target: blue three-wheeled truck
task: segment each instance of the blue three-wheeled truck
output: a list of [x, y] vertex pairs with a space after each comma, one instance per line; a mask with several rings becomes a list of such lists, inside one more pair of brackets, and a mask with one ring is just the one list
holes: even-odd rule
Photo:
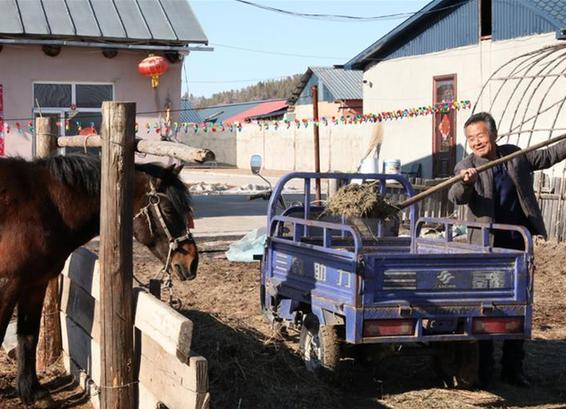
[[[300, 351], [308, 369], [329, 377], [335, 375], [347, 355], [359, 348], [366, 354], [396, 346], [427, 346], [436, 351], [435, 368], [447, 385], [472, 386], [476, 379], [478, 359], [477, 341], [485, 339], [507, 339], [528, 338], [531, 334], [533, 275], [533, 248], [532, 239], [527, 229], [519, 226], [470, 223], [442, 218], [416, 218], [416, 204], [408, 210], [408, 230], [406, 235], [393, 235], [385, 220], [375, 220], [362, 224], [344, 218], [325, 215], [323, 201], [313, 201], [314, 180], [338, 180], [357, 183], [377, 180], [381, 196], [388, 197], [392, 185], [404, 191], [406, 197], [413, 196], [413, 187], [402, 175], [322, 173], [292, 173], [282, 177], [269, 196], [267, 238], [261, 266], [261, 303], [264, 313], [273, 323], [301, 330]], [[490, 232], [495, 229], [516, 230], [523, 236], [526, 251], [491, 247]], [[482, 230], [483, 245], [470, 244], [465, 240], [455, 240], [452, 233], [455, 224]], [[298, 184], [303, 186], [298, 201], [287, 205], [282, 195], [290, 182]], [[437, 225], [443, 233], [435, 236], [423, 235], [424, 225]]]

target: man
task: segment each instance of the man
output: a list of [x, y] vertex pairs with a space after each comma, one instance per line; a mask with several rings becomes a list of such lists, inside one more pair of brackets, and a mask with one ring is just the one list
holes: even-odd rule
[[[513, 160], [478, 174], [476, 167], [521, 149], [513, 145], [496, 145], [497, 131], [495, 121], [489, 113], [482, 112], [472, 115], [466, 122], [464, 127], [467, 143], [473, 152], [455, 166], [455, 174], [463, 175], [463, 181], [452, 186], [449, 192], [449, 199], [458, 205], [467, 204], [467, 221], [521, 225], [527, 227], [532, 234], [546, 237], [546, 231], [542, 215], [533, 190], [533, 171], [548, 168], [566, 158], [566, 140], [548, 148], [530, 152]], [[501, 376], [503, 381], [517, 386], [528, 387], [529, 383], [524, 375], [523, 369], [524, 349], [524, 340], [506, 340], [503, 345], [502, 368]], [[479, 379], [482, 386], [488, 386], [491, 380], [494, 366], [492, 341], [480, 341]], [[518, 232], [504, 231], [493, 231], [492, 246], [524, 250], [523, 239]], [[469, 229], [469, 240], [473, 243], [482, 243], [481, 231], [475, 229]]]

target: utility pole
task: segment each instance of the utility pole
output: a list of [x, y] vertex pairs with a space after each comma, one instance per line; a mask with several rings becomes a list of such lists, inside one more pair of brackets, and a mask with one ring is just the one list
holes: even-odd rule
[[[313, 85], [311, 89], [311, 93], [313, 108], [313, 120], [314, 142], [314, 150], [315, 172], [320, 172], [320, 153], [319, 142], [318, 109], [318, 89], [317, 85]], [[319, 201], [321, 200], [321, 185], [320, 178], [315, 178], [316, 188], [316, 200]]]

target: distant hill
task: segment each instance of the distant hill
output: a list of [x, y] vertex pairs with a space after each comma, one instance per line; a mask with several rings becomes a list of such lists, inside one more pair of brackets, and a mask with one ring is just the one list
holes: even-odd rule
[[[295, 89], [303, 74], [297, 74], [280, 80], [275, 80], [261, 81], [256, 84], [237, 90], [231, 90], [213, 94], [210, 98], [201, 97], [197, 97], [191, 94], [189, 95], [189, 99], [193, 107], [198, 108], [202, 108], [215, 105], [253, 101], [257, 100], [276, 99], [287, 99]], [[186, 93], [183, 98], [187, 97]]]

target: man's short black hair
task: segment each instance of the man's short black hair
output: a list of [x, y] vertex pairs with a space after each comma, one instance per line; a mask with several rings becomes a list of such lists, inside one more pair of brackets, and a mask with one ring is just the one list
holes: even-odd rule
[[475, 114], [474, 114], [466, 121], [464, 125], [464, 129], [470, 125], [479, 122], [484, 122], [487, 127], [491, 137], [497, 137], [497, 127], [494, 119], [490, 113], [484, 112], [480, 112]]

